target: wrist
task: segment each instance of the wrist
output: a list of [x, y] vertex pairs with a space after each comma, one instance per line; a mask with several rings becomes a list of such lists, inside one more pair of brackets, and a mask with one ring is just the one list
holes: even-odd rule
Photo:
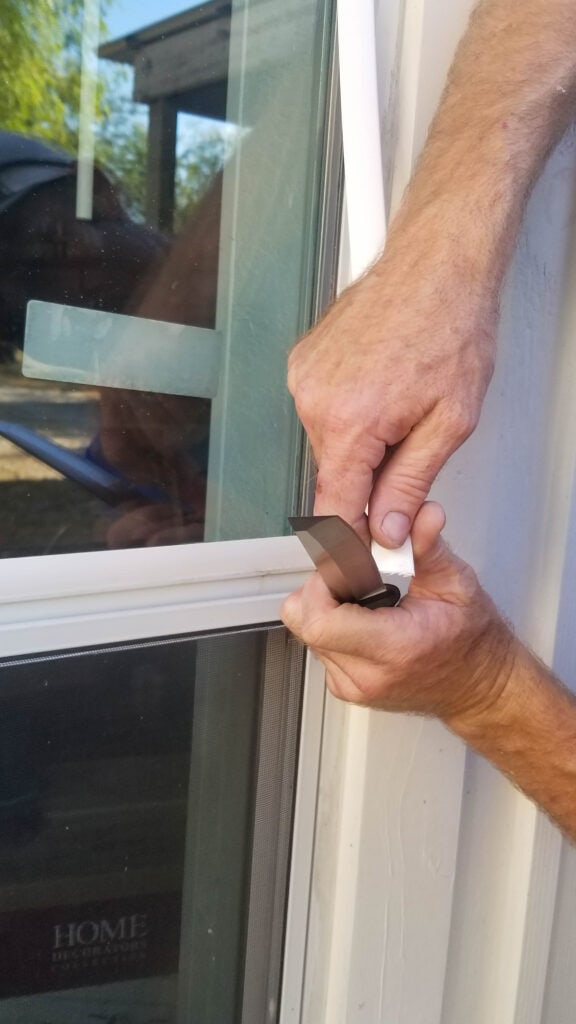
[[450, 167], [436, 169], [435, 176], [427, 179], [424, 169], [416, 174], [401, 207], [391, 225], [383, 260], [384, 265], [401, 257], [410, 265], [414, 274], [425, 273], [433, 279], [442, 277], [451, 289], [451, 299], [461, 305], [464, 294], [468, 305], [473, 300], [487, 311], [497, 313], [503, 283], [517, 237], [521, 212], [516, 206], [510, 190], [500, 181], [497, 187], [492, 188], [487, 174], [479, 178], [477, 187], [468, 179], [462, 187]]
[[528, 649], [516, 642], [507, 669], [507, 675], [498, 698], [476, 715], [465, 715], [446, 720], [446, 724], [466, 742], [508, 776], [513, 783], [540, 806], [576, 842], [576, 819], [574, 795], [576, 788], [576, 699]]
[[518, 689], [519, 665], [523, 652], [522, 646], [506, 623], [498, 617], [492, 618], [485, 632], [475, 643], [470, 653], [468, 698], [465, 704], [443, 717], [445, 724], [469, 744], [477, 747], [479, 739], [496, 730], [508, 728], [517, 707], [520, 696]]

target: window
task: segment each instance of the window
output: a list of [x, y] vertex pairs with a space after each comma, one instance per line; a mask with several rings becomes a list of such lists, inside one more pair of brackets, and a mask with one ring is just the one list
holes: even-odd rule
[[34, 72], [42, 95], [27, 94], [14, 67], [13, 92], [27, 99], [7, 107], [0, 125], [0, 316], [2, 415], [0, 426], [0, 543], [3, 560], [0, 629], [3, 758], [0, 764], [0, 885], [5, 895], [0, 934], [6, 956], [0, 972], [0, 1012], [11, 1022], [162, 1024], [199, 1020], [206, 1024], [279, 1018], [286, 893], [302, 687], [302, 655], [277, 622], [280, 597], [301, 582], [309, 567], [285, 521], [299, 501], [301, 439], [284, 383], [286, 352], [319, 304], [338, 228], [324, 201], [333, 9], [326, 0], [214, 0], [185, 9], [157, 5], [84, 2], [56, 5], [52, 21], [19, 26], [45, 40]]

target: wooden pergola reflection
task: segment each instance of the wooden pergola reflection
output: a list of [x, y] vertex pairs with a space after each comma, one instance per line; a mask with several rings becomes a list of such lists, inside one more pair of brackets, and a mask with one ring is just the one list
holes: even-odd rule
[[225, 119], [228, 74], [231, 3], [225, 0], [210, 1], [177, 15], [160, 21], [100, 46], [99, 57], [134, 67], [133, 100], [149, 106], [146, 190], [146, 218], [151, 227], [170, 232], [173, 228], [175, 193], [177, 118], [180, 112], [221, 120]]

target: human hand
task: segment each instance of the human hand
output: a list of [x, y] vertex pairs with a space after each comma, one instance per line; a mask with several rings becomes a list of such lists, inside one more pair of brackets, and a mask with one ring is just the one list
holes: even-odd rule
[[106, 532], [106, 541], [110, 549], [140, 546], [154, 547], [158, 546], [202, 542], [204, 534], [204, 514], [187, 510], [175, 504], [169, 505], [145, 505], [134, 501], [125, 503], [119, 510], [119, 515], [110, 524]]
[[506, 686], [517, 642], [478, 581], [472, 569], [452, 553], [440, 536], [445, 514], [437, 503], [426, 503], [416, 517], [412, 537], [417, 571], [407, 596], [397, 608], [370, 610], [357, 605], [336, 603], [318, 574], [314, 574], [302, 589], [286, 599], [281, 615], [288, 628], [320, 657], [326, 667], [328, 688], [338, 698], [371, 708], [438, 716], [451, 725], [477, 719], [499, 702]]
[[203, 537], [206, 483], [206, 467], [195, 460], [193, 454], [196, 449], [200, 454], [208, 432], [209, 405], [205, 400], [116, 389], [101, 389], [99, 444], [106, 466], [119, 473], [134, 490], [134, 495], [120, 505], [105, 534], [109, 547], [150, 546], [201, 541]]
[[[289, 358], [288, 385], [310, 440], [318, 466], [315, 514], [339, 514], [368, 539], [364, 511], [369, 501], [370, 533], [381, 543], [394, 548], [406, 540], [415, 514], [428, 494], [431, 484], [448, 458], [474, 430], [493, 368], [498, 301], [494, 280], [474, 280], [454, 258], [454, 238], [435, 239], [433, 226], [415, 232], [399, 222], [382, 259], [366, 276], [345, 292], [320, 322], [294, 347]], [[435, 232], [447, 234], [441, 222]]]

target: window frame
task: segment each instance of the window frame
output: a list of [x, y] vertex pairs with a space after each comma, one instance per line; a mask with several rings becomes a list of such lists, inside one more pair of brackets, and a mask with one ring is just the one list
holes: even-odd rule
[[296, 537], [278, 537], [148, 549], [136, 549], [8, 559], [2, 565], [2, 592], [0, 596], [0, 651], [7, 657], [164, 636], [237, 628], [279, 621], [280, 606], [286, 595], [303, 584], [313, 566]]
[[[163, 637], [249, 628], [279, 622], [281, 603], [290, 592], [303, 585], [313, 567], [297, 538], [284, 536], [149, 548], [5, 559], [0, 570], [0, 653], [5, 659], [148, 639], [161, 641]], [[304, 683], [289, 873], [289, 888], [283, 957], [279, 1024], [300, 1020], [308, 952], [305, 939], [309, 915], [325, 700], [323, 665], [316, 659], [308, 656]], [[325, 123], [311, 125], [312, 139], [322, 132], [325, 158], [320, 174], [316, 254], [309, 262], [302, 315], [314, 322], [335, 294], [342, 211], [343, 183], [338, 71], [335, 59], [327, 85], [328, 99]], [[311, 452], [301, 434], [301, 472], [294, 484], [294, 511], [310, 512], [315, 474]], [[333, 50], [334, 39], [329, 37], [325, 45]]]

